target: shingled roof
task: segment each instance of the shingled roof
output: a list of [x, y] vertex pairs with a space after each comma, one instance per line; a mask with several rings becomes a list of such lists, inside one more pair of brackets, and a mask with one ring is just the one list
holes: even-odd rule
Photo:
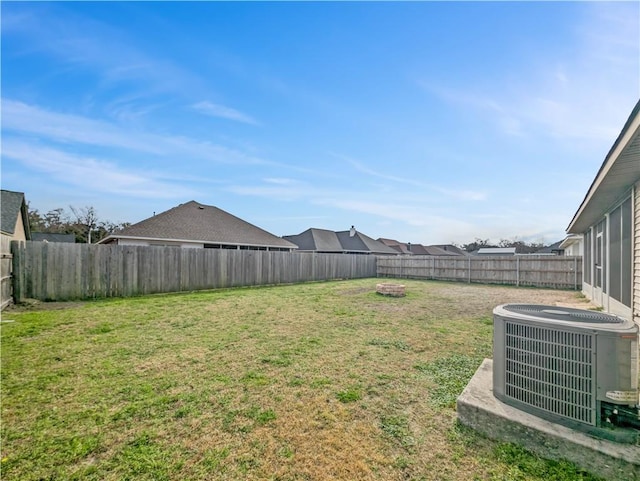
[[332, 252], [343, 252], [344, 250], [335, 232], [324, 229], [311, 228], [297, 235], [284, 236], [285, 239], [297, 245], [300, 250], [308, 251], [325, 252], [329, 253]]
[[397, 251], [352, 228], [351, 230], [337, 232], [324, 229], [311, 228], [297, 235], [284, 236], [284, 238], [296, 244], [301, 251], [311, 251], [329, 253], [333, 252], [340, 253], [360, 253], [375, 254], [398, 255]]
[[244, 246], [295, 249], [295, 245], [237, 217], [217, 207], [201, 204], [195, 201], [190, 201], [135, 224], [115, 233], [100, 241], [100, 243], [107, 243], [112, 242], [116, 239], [136, 239], [156, 241], [158, 240]]
[[454, 256], [463, 255], [460, 250], [460, 253], [452, 249], [453, 246], [448, 246], [444, 245], [438, 246], [434, 245], [430, 246], [425, 246], [421, 244], [403, 243], [393, 239], [379, 238], [378, 241], [405, 255], [418, 255], [441, 256]]

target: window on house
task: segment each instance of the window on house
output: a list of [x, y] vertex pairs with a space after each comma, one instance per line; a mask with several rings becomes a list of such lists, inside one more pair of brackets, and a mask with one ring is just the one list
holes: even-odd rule
[[595, 287], [600, 288], [605, 292], [607, 292], [606, 287], [606, 279], [605, 275], [606, 271], [605, 253], [604, 251], [606, 244], [606, 219], [604, 219], [595, 227], [595, 244], [594, 255], [595, 253], [594, 264]]
[[592, 281], [591, 276], [591, 272], [592, 266], [591, 261], [592, 257], [591, 248], [591, 228], [584, 235], [584, 251], [583, 274], [584, 282], [590, 285]]
[[631, 307], [632, 297], [632, 202], [630, 196], [622, 205], [622, 230], [621, 253], [621, 302], [626, 306]]
[[591, 285], [591, 228], [584, 233], [584, 256], [582, 262], [582, 276], [585, 283]]
[[621, 229], [622, 223], [621, 212], [621, 208], [619, 207], [612, 211], [609, 217], [609, 267], [610, 271], [609, 286], [609, 295], [615, 299], [620, 300], [621, 294]]

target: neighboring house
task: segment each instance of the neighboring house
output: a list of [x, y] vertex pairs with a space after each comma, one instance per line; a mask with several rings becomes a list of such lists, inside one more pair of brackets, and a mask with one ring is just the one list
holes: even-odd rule
[[33, 232], [31, 235], [31, 240], [36, 241], [40, 241], [58, 243], [76, 243], [76, 238], [74, 234], [49, 233]]
[[110, 244], [144, 246], [174, 246], [188, 248], [209, 248], [284, 251], [290, 251], [297, 249], [295, 245], [260, 228], [213, 206], [203, 205], [193, 200], [156, 215], [108, 236], [97, 243], [102, 244]]
[[454, 247], [452, 246], [425, 246], [421, 244], [403, 243], [393, 239], [379, 238], [378, 241], [381, 242], [391, 248], [404, 255], [417, 255], [440, 256], [452, 256], [463, 255], [451, 250], [444, 249], [446, 247]]
[[414, 254], [410, 251], [410, 244], [402, 243], [396, 240], [392, 239], [382, 238], [378, 238], [377, 241], [382, 243], [387, 246], [393, 249], [397, 252], [404, 255], [410, 255]]
[[475, 255], [484, 256], [482, 255], [489, 256], [505, 255], [512, 256], [516, 254], [516, 247], [498, 247], [494, 248], [479, 248]]
[[337, 232], [324, 229], [311, 228], [299, 234], [295, 235], [284, 236], [283, 238], [297, 245], [300, 252], [337, 253], [392, 255], [398, 255], [398, 252], [390, 247], [364, 234], [359, 232], [352, 226], [350, 230]]
[[606, 311], [640, 323], [640, 100], [634, 108], [610, 150], [567, 229], [568, 234], [583, 235], [584, 254], [583, 259], [583, 292], [591, 301], [600, 306]]
[[583, 235], [572, 235], [574, 234], [568, 236], [561, 242], [559, 246], [564, 252], [565, 256], [583, 256]]
[[447, 252], [456, 255], [467, 256], [470, 254], [469, 253], [458, 247], [453, 245], [435, 245], [431, 247], [437, 247], [442, 249]]
[[31, 236], [29, 227], [28, 212], [24, 193], [5, 190], [0, 190], [1, 195], [0, 199], [1, 207], [1, 225], [0, 229], [4, 242], [14, 240], [23, 241], [30, 240]]
[[546, 246], [538, 250], [533, 253], [535, 255], [564, 255], [564, 248], [560, 247], [563, 241], [558, 241], [548, 246]]

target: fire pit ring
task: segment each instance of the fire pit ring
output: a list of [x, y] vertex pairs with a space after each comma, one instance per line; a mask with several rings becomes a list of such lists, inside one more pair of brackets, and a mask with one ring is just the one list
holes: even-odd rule
[[400, 284], [386, 283], [379, 283], [376, 287], [376, 292], [382, 295], [392, 297], [404, 297], [406, 294], [405, 289], [405, 285]]

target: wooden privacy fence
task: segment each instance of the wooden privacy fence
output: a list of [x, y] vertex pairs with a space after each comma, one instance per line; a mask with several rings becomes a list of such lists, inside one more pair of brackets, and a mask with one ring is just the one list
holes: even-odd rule
[[10, 237], [0, 236], [0, 310], [3, 309], [12, 302], [12, 256], [10, 250]]
[[177, 247], [151, 247], [50, 243], [28, 241], [24, 243], [12, 243], [14, 274], [14, 297], [18, 300], [29, 298], [57, 301], [79, 299], [132, 296], [155, 293], [187, 291], [229, 287], [269, 285], [348, 278], [376, 277], [376, 257], [367, 255], [325, 254], [247, 250], [181, 248]]
[[[582, 257], [544, 256], [439, 257], [435, 256], [383, 256], [216, 249], [195, 249], [168, 247], [115, 246], [13, 241], [10, 254], [3, 258], [2, 303], [11, 299], [11, 278], [13, 278], [13, 297], [19, 301], [26, 298], [60, 301], [64, 300], [132, 296], [156, 293], [187, 291], [229, 287], [285, 284], [312, 281], [377, 277], [428, 279], [570, 289], [580, 289], [582, 285]], [[5, 264], [10, 267], [11, 263], [4, 260], [12, 260], [13, 272], [5, 275]]]
[[488, 283], [568, 289], [582, 289], [582, 257], [531, 255], [524, 256], [478, 256], [456, 257], [421, 256], [401, 257], [378, 257], [377, 273], [379, 277], [387, 277], [443, 280], [482, 283]]

